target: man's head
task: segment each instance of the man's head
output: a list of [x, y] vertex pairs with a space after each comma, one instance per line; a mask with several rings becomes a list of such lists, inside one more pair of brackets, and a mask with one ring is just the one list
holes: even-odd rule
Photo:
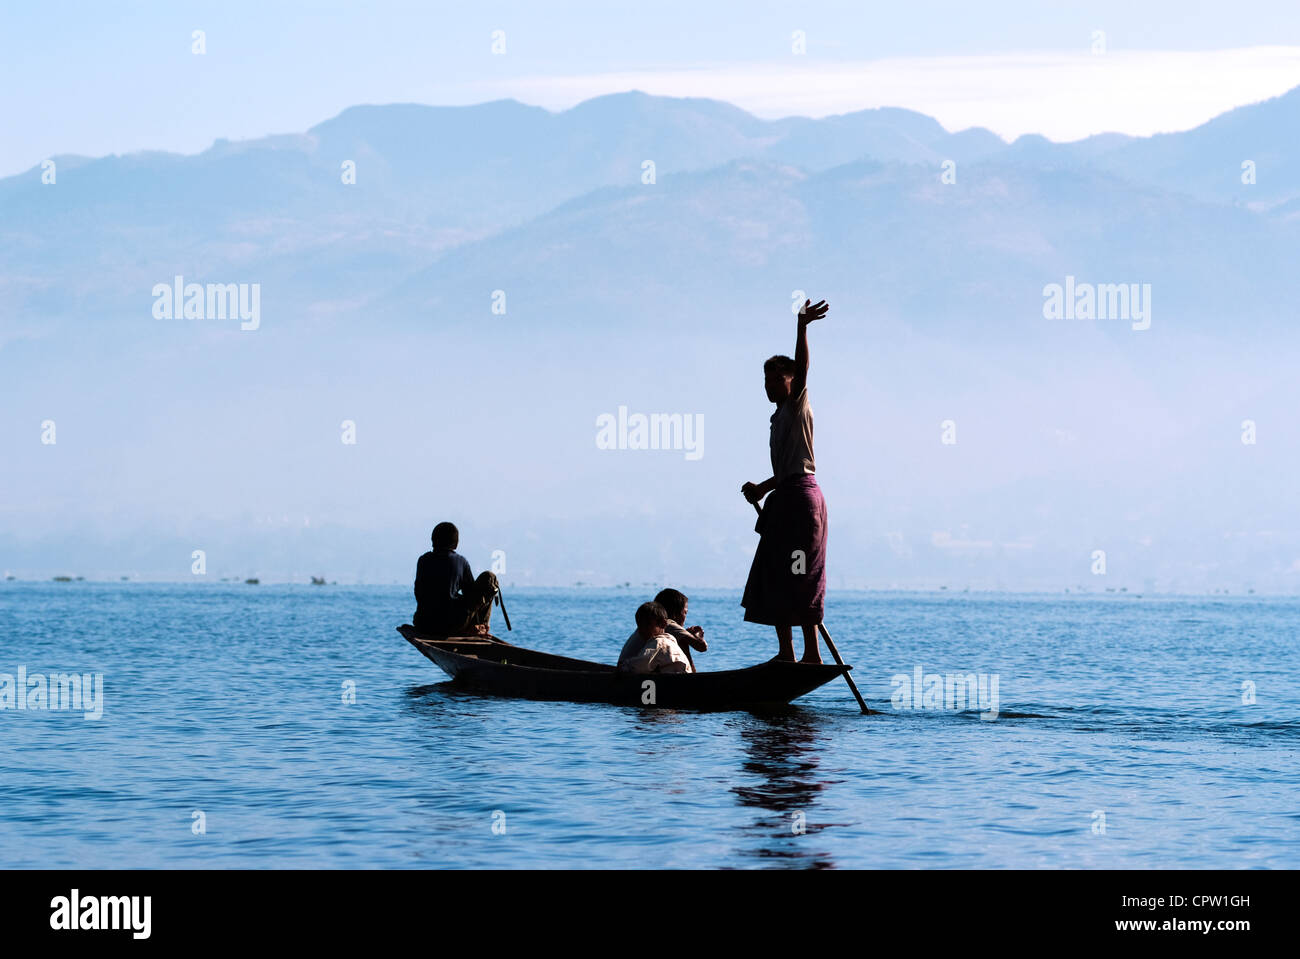
[[459, 533], [457, 527], [449, 522], [441, 522], [435, 526], [432, 532], [432, 544], [434, 548], [457, 549], [459, 540]]
[[653, 637], [663, 633], [669, 618], [668, 614], [664, 607], [656, 602], [647, 602], [638, 607], [635, 618], [638, 629], [643, 635]]
[[784, 355], [773, 355], [763, 365], [766, 394], [770, 402], [781, 403], [791, 395], [793, 378], [795, 371], [795, 363], [793, 359]]
[[688, 598], [678, 590], [670, 588], [664, 588], [655, 597], [653, 602], [664, 608], [669, 618], [675, 621], [680, 625], [684, 625], [688, 608]]

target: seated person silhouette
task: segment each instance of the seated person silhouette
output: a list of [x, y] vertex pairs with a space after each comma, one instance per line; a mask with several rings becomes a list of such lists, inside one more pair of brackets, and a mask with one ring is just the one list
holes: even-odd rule
[[441, 522], [432, 531], [432, 549], [418, 559], [414, 590], [418, 607], [411, 622], [418, 633], [428, 636], [453, 636], [488, 635], [492, 604], [499, 587], [496, 577], [491, 571], [484, 571], [476, 580], [466, 559], [456, 551], [459, 541], [458, 529], [451, 522]]

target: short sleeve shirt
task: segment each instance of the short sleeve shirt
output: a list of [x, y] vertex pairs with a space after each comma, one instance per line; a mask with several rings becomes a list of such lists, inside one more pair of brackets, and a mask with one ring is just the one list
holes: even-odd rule
[[771, 418], [770, 449], [773, 476], [778, 483], [790, 478], [815, 473], [815, 464], [813, 452], [813, 415], [805, 388], [796, 395], [789, 398], [781, 404]]

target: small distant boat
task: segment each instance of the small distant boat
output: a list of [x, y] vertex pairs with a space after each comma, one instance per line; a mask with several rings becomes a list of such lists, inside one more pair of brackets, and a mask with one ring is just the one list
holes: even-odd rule
[[[743, 669], [685, 674], [635, 674], [616, 671], [616, 667], [522, 648], [495, 637], [430, 637], [419, 635], [411, 624], [396, 627], [401, 635], [459, 684], [490, 694], [538, 700], [556, 700], [703, 710], [724, 710], [783, 705], [847, 673], [853, 667], [828, 664], [808, 664], [773, 660]], [[647, 702], [646, 680], [653, 680], [653, 702]]]

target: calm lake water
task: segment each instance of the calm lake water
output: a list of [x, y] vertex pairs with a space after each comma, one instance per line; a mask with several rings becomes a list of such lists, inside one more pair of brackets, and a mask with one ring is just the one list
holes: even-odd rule
[[[0, 867], [72, 867], [1300, 867], [1300, 684], [1295, 679], [1300, 600], [831, 593], [827, 623], [876, 715], [862, 717], [843, 682], [821, 688], [782, 714], [649, 712], [633, 708], [493, 699], [460, 692], [393, 630], [414, 608], [406, 587], [42, 584], [0, 583], [0, 673], [102, 672], [104, 713], [97, 721], [69, 711], [0, 710]], [[630, 632], [641, 590], [507, 590], [516, 644], [610, 661]], [[703, 669], [733, 668], [766, 659], [776, 651], [770, 632], [741, 622], [737, 593], [693, 593], [690, 620], [705, 626], [712, 649], [696, 659]], [[911, 676], [919, 665], [923, 674], [974, 673], [997, 679], [998, 718], [980, 719], [980, 709], [894, 709], [895, 675]], [[355, 684], [355, 703], [344, 703], [345, 684]]]

